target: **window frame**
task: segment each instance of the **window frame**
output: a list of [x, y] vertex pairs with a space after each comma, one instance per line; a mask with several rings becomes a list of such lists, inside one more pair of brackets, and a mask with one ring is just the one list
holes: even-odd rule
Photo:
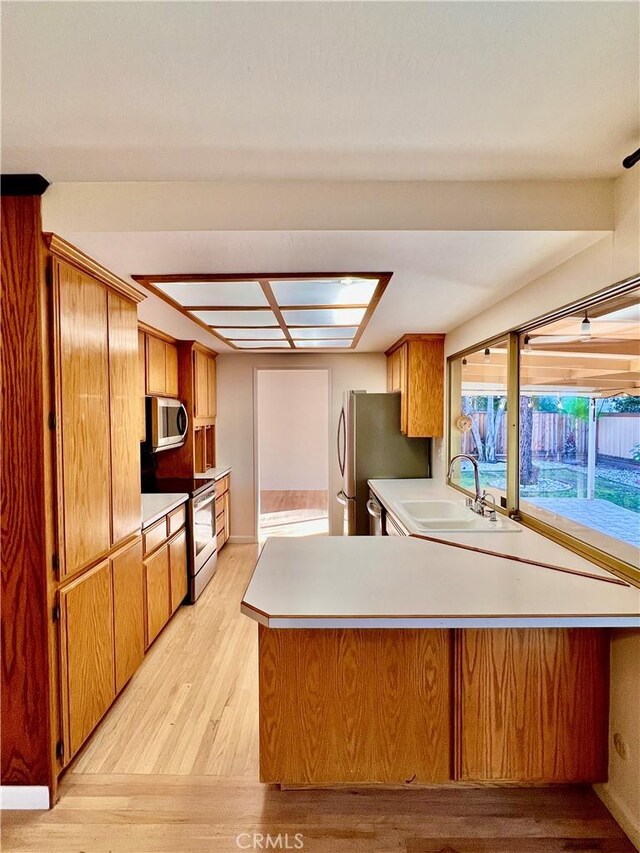
[[453, 396], [452, 369], [453, 362], [487, 347], [491, 347], [507, 339], [508, 343], [507, 368], [507, 462], [506, 507], [498, 506], [497, 511], [516, 520], [525, 526], [581, 556], [605, 568], [616, 575], [640, 585], [640, 569], [601, 549], [587, 543], [546, 522], [521, 510], [519, 499], [519, 466], [520, 346], [521, 336], [551, 322], [585, 310], [636, 289], [640, 286], [640, 273], [585, 297], [539, 316], [534, 319], [478, 342], [448, 356], [446, 377], [447, 385], [446, 485], [472, 497], [472, 493], [449, 478], [449, 467], [452, 451]]

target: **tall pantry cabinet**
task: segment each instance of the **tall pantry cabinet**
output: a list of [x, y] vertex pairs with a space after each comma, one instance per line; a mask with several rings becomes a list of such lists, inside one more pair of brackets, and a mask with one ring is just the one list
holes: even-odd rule
[[53, 617], [59, 622], [58, 651], [60, 708], [58, 757], [64, 767], [86, 739], [144, 655], [144, 594], [142, 569], [139, 447], [137, 302], [143, 297], [135, 290], [57, 236], [45, 234], [52, 355], [53, 359], [51, 428], [53, 436], [56, 553], [54, 557], [57, 590]]

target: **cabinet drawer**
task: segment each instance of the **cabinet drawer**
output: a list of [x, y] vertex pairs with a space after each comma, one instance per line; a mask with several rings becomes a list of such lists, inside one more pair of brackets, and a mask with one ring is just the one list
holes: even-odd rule
[[216, 517], [216, 534], [224, 533], [226, 521], [225, 513], [223, 512]]
[[216, 516], [217, 516], [224, 512], [225, 506], [224, 495], [216, 496], [215, 507], [215, 512]]
[[226, 541], [225, 533], [224, 529], [224, 527], [222, 531], [217, 533], [217, 548], [218, 552], [222, 548]]
[[182, 505], [167, 515], [167, 535], [171, 537], [183, 527], [185, 523], [185, 506]]
[[222, 496], [225, 492], [229, 491], [230, 485], [230, 475], [226, 475], [216, 482], [215, 492], [217, 497]]
[[162, 517], [161, 519], [143, 531], [143, 554], [145, 555], [154, 550], [167, 539], [167, 526], [166, 517]]

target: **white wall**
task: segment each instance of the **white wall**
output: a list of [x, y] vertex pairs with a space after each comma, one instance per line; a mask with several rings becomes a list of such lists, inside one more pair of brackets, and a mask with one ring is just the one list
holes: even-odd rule
[[[615, 228], [612, 236], [605, 238], [446, 335], [445, 350], [449, 355], [483, 340], [516, 327], [548, 312], [640, 272], [640, 167], [636, 166], [615, 181]], [[612, 634], [609, 760], [609, 781], [596, 787], [597, 791], [623, 828], [640, 850], [640, 661], [640, 631], [626, 630]], [[444, 477], [444, 441], [437, 441], [434, 447], [434, 477]], [[627, 759], [620, 757], [613, 745], [614, 734], [621, 735], [628, 748]]]
[[335, 434], [344, 391], [354, 389], [381, 392], [386, 391], [386, 360], [383, 354], [360, 354], [356, 353], [329, 355], [315, 354], [234, 354], [220, 354], [218, 361], [217, 463], [233, 466], [232, 479], [231, 535], [234, 541], [256, 541], [256, 471], [254, 452], [254, 368], [322, 367], [330, 370], [329, 481], [329, 521], [331, 534], [342, 533], [342, 518], [341, 507], [334, 499], [342, 484], [332, 441]]
[[260, 490], [328, 490], [329, 451], [329, 370], [291, 370], [259, 370], [257, 376], [259, 481]]

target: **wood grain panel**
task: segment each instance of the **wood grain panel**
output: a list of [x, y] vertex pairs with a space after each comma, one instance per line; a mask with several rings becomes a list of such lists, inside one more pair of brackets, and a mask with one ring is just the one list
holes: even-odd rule
[[606, 778], [608, 707], [608, 631], [594, 629], [484, 629], [456, 631], [457, 777], [467, 781], [600, 781]]
[[168, 343], [165, 346], [165, 391], [167, 396], [172, 397], [178, 397], [178, 353], [175, 345]]
[[148, 647], [158, 635], [170, 617], [170, 580], [169, 557], [169, 546], [166, 544], [144, 561], [145, 573], [147, 612], [147, 628], [146, 643]]
[[187, 593], [187, 548], [186, 531], [183, 530], [169, 542], [170, 584], [171, 612], [173, 614], [183, 601]]
[[167, 529], [166, 516], [164, 516], [145, 529], [142, 534], [143, 546], [143, 552], [145, 556], [153, 551], [163, 542], [167, 539]]
[[0, 305], [3, 340], [0, 357], [2, 406], [1, 525], [1, 718], [1, 784], [52, 785], [51, 731], [48, 648], [49, 606], [47, 594], [50, 549], [46, 537], [48, 506], [44, 483], [50, 478], [45, 439], [45, 418], [50, 408], [45, 391], [44, 363], [47, 359], [45, 331], [46, 298], [40, 258], [40, 197], [1, 197], [1, 296]]
[[113, 612], [113, 597], [110, 562], [106, 560], [76, 579], [60, 590], [62, 653], [61, 675], [66, 681], [67, 733], [67, 748], [65, 752], [65, 763], [74, 755], [110, 705], [115, 696]]
[[450, 631], [376, 630], [282, 630], [259, 627], [260, 695], [260, 781], [298, 784], [435, 782], [450, 779]]
[[168, 536], [173, 536], [179, 529], [185, 525], [186, 517], [186, 509], [184, 504], [167, 515], [167, 530]]
[[135, 543], [119, 553], [112, 560], [115, 650], [115, 689], [117, 694], [131, 677], [144, 658], [145, 646], [144, 577], [141, 541], [139, 537]]
[[62, 574], [69, 577], [108, 552], [111, 543], [110, 520], [110, 449], [107, 290], [105, 286], [67, 264], [53, 259], [54, 288], [57, 296], [57, 326], [58, 330], [57, 371], [59, 391], [58, 432], [58, 480], [61, 499], [61, 516], [64, 520]]
[[116, 544], [140, 529], [140, 451], [138, 438], [139, 418], [138, 391], [139, 387], [137, 309], [135, 304], [113, 292], [108, 293], [109, 345], [109, 380], [111, 457], [112, 544]]
[[204, 353], [196, 349], [193, 354], [194, 364], [194, 416], [197, 418], [209, 418], [208, 378], [208, 356]]
[[147, 395], [164, 396], [166, 387], [166, 342], [152, 335], [146, 335], [146, 391]]
[[146, 411], [145, 407], [146, 403], [145, 399], [146, 391], [146, 366], [145, 343], [146, 337], [144, 332], [138, 330], [138, 376], [139, 388], [138, 392], [139, 398], [139, 435], [140, 441], [146, 441]]
[[408, 345], [408, 360], [407, 387], [408, 409], [407, 432], [408, 437], [439, 437], [443, 436], [444, 412], [444, 338], [431, 340], [410, 341]]
[[217, 387], [216, 382], [217, 370], [215, 358], [209, 356], [207, 359], [207, 384], [208, 406], [208, 416], [215, 419], [217, 410]]

